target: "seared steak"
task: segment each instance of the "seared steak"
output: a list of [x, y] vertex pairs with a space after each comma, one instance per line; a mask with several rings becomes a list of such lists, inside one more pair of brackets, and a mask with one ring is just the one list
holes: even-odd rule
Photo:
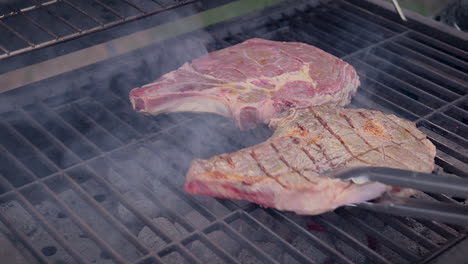
[[210, 112], [233, 118], [241, 128], [245, 129], [253, 127], [257, 124], [263, 122], [267, 123], [272, 117], [278, 117], [286, 110], [290, 108], [327, 104], [338, 106], [343, 106], [349, 103], [359, 84], [359, 79], [353, 67], [340, 59], [315, 47], [303, 43], [291, 42], [280, 42], [261, 39], [251, 39], [242, 43], [209, 54], [194, 60], [191, 64], [187, 63], [180, 68], [164, 75], [153, 83], [134, 89], [130, 92], [130, 99], [135, 110], [152, 114], [187, 111], [198, 112]]
[[291, 114], [286, 118], [272, 120], [270, 125], [275, 131], [271, 138], [260, 144], [232, 153], [219, 155], [206, 160], [194, 160], [187, 175], [185, 191], [189, 193], [207, 195], [224, 198], [248, 200], [264, 206], [296, 212], [300, 214], [318, 214], [331, 210], [342, 205], [370, 200], [379, 196], [392, 187], [377, 183], [357, 184], [321, 176], [323, 173], [336, 168], [359, 166], [378, 166], [398, 168], [431, 173], [434, 167], [435, 147], [411, 122], [376, 111], [360, 109], [349, 109], [320, 106], [301, 109], [290, 109]]

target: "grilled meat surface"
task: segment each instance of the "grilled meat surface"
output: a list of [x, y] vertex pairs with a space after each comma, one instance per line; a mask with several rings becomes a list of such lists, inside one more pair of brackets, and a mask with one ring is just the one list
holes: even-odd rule
[[380, 166], [405, 169], [430, 173], [434, 169], [435, 147], [422, 132], [417, 129], [414, 123], [376, 111], [360, 109], [348, 109], [333, 107], [320, 106], [300, 109], [291, 109], [289, 117], [272, 120], [270, 126], [275, 130], [272, 136], [266, 142], [232, 153], [219, 155], [206, 160], [194, 159], [188, 172], [184, 191], [193, 194], [208, 195], [223, 198], [247, 200], [268, 207], [295, 212], [299, 214], [319, 214], [349, 203], [355, 203], [377, 198], [392, 187], [377, 183], [370, 183], [359, 185], [351, 182], [320, 176], [325, 172], [338, 168], [358, 166]]
[[349, 103], [359, 84], [359, 79], [355, 70], [352, 66], [338, 58], [315, 47], [303, 43], [291, 42], [280, 42], [261, 39], [251, 39], [244, 42], [209, 54], [184, 65], [180, 68], [164, 75], [153, 83], [134, 89], [130, 92], [130, 99], [135, 110], [151, 114], [157, 114], [165, 112], [209, 112], [222, 115], [234, 119], [240, 128], [245, 129], [254, 127], [259, 123], [268, 123], [271, 118], [278, 117], [288, 109], [292, 108], [326, 104], [338, 106], [343, 106]]

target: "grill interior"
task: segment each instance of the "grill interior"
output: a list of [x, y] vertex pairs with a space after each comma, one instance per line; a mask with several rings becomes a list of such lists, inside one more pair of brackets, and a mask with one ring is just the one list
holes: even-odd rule
[[[252, 131], [239, 131], [228, 119], [208, 114], [172, 114], [153, 117], [134, 113], [128, 101], [129, 90], [152, 80], [206, 51], [192, 43], [200, 43], [210, 51], [227, 47], [253, 37], [309, 43], [350, 62], [359, 72], [362, 84], [350, 106], [381, 110], [414, 121], [438, 148], [436, 162], [439, 172], [467, 177], [468, 167], [467, 145], [468, 125], [467, 67], [468, 57], [466, 41], [448, 42], [444, 32], [413, 22], [406, 26], [397, 21], [392, 13], [362, 1], [333, 1], [318, 8], [307, 4], [289, 3], [183, 35], [111, 60], [36, 85], [36, 89], [47, 84], [56, 89], [69, 85], [74, 87], [65, 93], [52, 96], [43, 95], [32, 104], [19, 104], [0, 114], [0, 247], [9, 263], [341, 263], [426, 263], [466, 237], [466, 229], [434, 222], [382, 215], [356, 209], [344, 208], [318, 216], [301, 216], [260, 207], [246, 202], [187, 195], [182, 190], [186, 170], [193, 158], [206, 158], [216, 154], [233, 151], [265, 140], [271, 133], [265, 126]], [[2, 95], [14, 101], [28, 96], [28, 90], [19, 89]], [[464, 200], [440, 195], [427, 196], [423, 198], [465, 203]]]

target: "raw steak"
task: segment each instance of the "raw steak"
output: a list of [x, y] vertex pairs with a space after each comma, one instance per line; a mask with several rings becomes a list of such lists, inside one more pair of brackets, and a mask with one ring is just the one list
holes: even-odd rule
[[360, 109], [349, 109], [321, 106], [301, 109], [290, 109], [291, 115], [286, 118], [273, 120], [270, 125], [275, 131], [270, 139], [260, 144], [231, 153], [219, 155], [206, 160], [194, 160], [188, 172], [184, 191], [193, 194], [208, 195], [223, 198], [248, 200], [264, 206], [311, 215], [326, 212], [342, 205], [374, 199], [393, 187], [377, 183], [359, 184], [321, 176], [325, 172], [337, 168], [360, 166], [382, 166], [426, 172], [431, 172], [434, 168], [435, 147], [411, 122], [376, 111]]
[[242, 43], [214, 52], [185, 64], [180, 68], [164, 75], [153, 83], [134, 89], [130, 92], [130, 99], [135, 110], [151, 114], [188, 111], [197, 112], [210, 112], [233, 118], [241, 129], [253, 128], [257, 124], [263, 122], [267, 123], [272, 117], [278, 117], [286, 110], [290, 108], [327, 104], [338, 106], [343, 106], [349, 103], [359, 84], [359, 79], [353, 67], [340, 59], [315, 47], [303, 43], [291, 42], [280, 42], [261, 39], [251, 39]]

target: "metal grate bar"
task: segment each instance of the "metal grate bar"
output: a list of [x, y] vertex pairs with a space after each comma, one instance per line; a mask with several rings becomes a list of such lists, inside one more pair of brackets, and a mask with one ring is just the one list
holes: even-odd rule
[[0, 26], [2, 26], [11, 32], [19, 38], [25, 42], [29, 45], [34, 47], [36, 45], [18, 32], [9, 26], [0, 19]]
[[83, 259], [81, 255], [77, 252], [73, 248], [63, 237], [63, 234], [59, 234], [55, 228], [49, 223], [45, 217], [38, 212], [28, 200], [23, 197], [23, 195], [18, 193], [17, 197], [21, 203], [25, 206], [29, 213], [33, 215], [42, 225], [47, 231], [60, 245], [62, 247], [79, 263], [87, 263], [87, 261]]
[[462, 50], [450, 45], [446, 43], [417, 32], [410, 32], [412, 33], [408, 34], [408, 38], [423, 44], [436, 50], [440, 51], [453, 57], [459, 60], [466, 62], [468, 61], [468, 52]]
[[[82, 9], [80, 8], [70, 0], [54, 0], [44, 3], [40, 3], [35, 0], [38, 4], [33, 7], [20, 11], [23, 12], [27, 12], [39, 8], [43, 8], [53, 4], [64, 3], [73, 8], [73, 9], [91, 19], [99, 25], [89, 29], [83, 30], [57, 15], [49, 13], [50, 15], [55, 17], [76, 31], [76, 32], [59, 38], [34, 44], [21, 35], [17, 37], [26, 42], [29, 46], [19, 48], [8, 52], [5, 48], [5, 54], [0, 54], [0, 59], [25, 53], [29, 51], [45, 47], [81, 36], [106, 29], [123, 23], [133, 21], [148, 16], [156, 14], [183, 6], [191, 4], [200, 0], [189, 0], [176, 3], [172, 5], [166, 6], [162, 9], [157, 9], [134, 15], [123, 17], [114, 10], [113, 14], [119, 18], [117, 21], [113, 21], [105, 24]], [[0, 27], [4, 24], [1, 18], [5, 18], [9, 16], [18, 15], [17, 13], [13, 13], [4, 16], [0, 16]], [[110, 8], [102, 7], [112, 13], [109, 9]], [[17, 31], [12, 33], [17, 35]], [[100, 0], [92, 0], [96, 2]], [[51, 12], [49, 9], [47, 12]], [[162, 6], [164, 5], [158, 4]]]
[[[345, 43], [347, 42], [341, 42], [341, 40], [334, 36], [310, 24], [302, 26], [301, 27], [300, 23], [296, 29], [293, 25], [293, 29], [289, 33], [293, 36], [292, 40], [295, 41], [301, 40], [305, 38], [306, 40], [314, 37], [310, 34], [320, 35], [320, 41], [325, 43], [324, 47], [325, 46], [331, 46], [335, 45], [334, 49], [338, 49], [344, 53], [340, 54], [347, 54], [351, 53], [355, 51], [360, 48], [354, 46], [351, 42]], [[336, 43], [340, 43], [340, 45], [336, 45]], [[305, 30], [301, 30], [301, 28], [304, 29]]]
[[[56, 13], [46, 8], [46, 12], [50, 15], [61, 21], [77, 32], [82, 32], [82, 29], [81, 29], [67, 20], [60, 16], [55, 14]], [[37, 1], [39, 0], [31, 0], [39, 4], [41, 3]]]
[[[398, 65], [372, 53], [373, 54], [366, 54], [364, 60], [369, 64], [378, 65], [375, 63], [379, 63], [381, 69], [385, 69], [386, 73], [393, 76], [398, 79], [415, 87], [424, 87], [425, 89], [420, 88], [418, 89], [427, 93], [431, 91], [431, 95], [438, 97], [443, 100], [449, 102], [455, 100], [459, 95], [445, 88], [441, 85], [433, 82], [422, 77]], [[378, 70], [381, 72], [383, 70]]]
[[[131, 241], [136, 247], [139, 250], [145, 254], [149, 253], [149, 249], [139, 243], [137, 238], [132, 234], [121, 224], [111, 215], [103, 208], [82, 189], [76, 182], [71, 179], [69, 175], [65, 174], [65, 178], [67, 182], [71, 185], [72, 189], [76, 191], [85, 201], [92, 205], [94, 209], [95, 209], [104, 216], [107, 221], [117, 228], [117, 229], [123, 236]], [[57, 232], [46, 222], [48, 221], [39, 214], [35, 210], [30, 204], [21, 197], [22, 201], [25, 202], [29, 209], [33, 210], [32, 213], [43, 222], [44, 225], [47, 225], [47, 229], [51, 229], [53, 232]], [[24, 142], [27, 142], [30, 147], [36, 152], [44, 159], [48, 160], [50, 164], [54, 163], [50, 160], [39, 150], [26, 139], [22, 138]], [[45, 185], [41, 181], [41, 185], [50, 195], [51, 190]], [[63, 245], [72, 250], [72, 247], [71, 247], [63, 241], [59, 240]], [[14, 130], [10, 128], [11, 130], [15, 131], [17, 137], [23, 137]], [[72, 251], [73, 256], [79, 256], [76, 252]], [[59, 198], [54, 195], [54, 199], [61, 199]], [[53, 165], [57, 171], [60, 169]], [[4, 148], [1, 145], [0, 148]], [[84, 261], [80, 262], [84, 264]], [[82, 259], [80, 257], [78, 260]]]
[[[387, 43], [381, 46], [386, 50], [385, 54], [393, 54], [398, 57], [399, 60], [402, 61], [409, 62], [402, 65], [411, 65], [411, 68], [416, 67], [427, 69], [425, 72], [429, 72], [434, 73], [438, 75], [442, 78], [447, 79], [450, 74], [450, 79], [459, 84], [452, 84], [462, 86], [467, 84], [465, 80], [467, 79], [468, 75], [462, 72], [456, 70], [429, 57], [423, 56], [400, 45], [395, 42], [393, 43]], [[463, 88], [459, 90], [463, 91]]]
[[50, 0], [50, 1], [39, 3], [35, 5], [19, 10], [14, 11], [6, 14], [0, 15], [0, 19], [4, 19], [18, 14], [21, 12], [21, 13], [25, 13], [42, 7], [57, 3], [63, 0]]
[[[392, 102], [387, 99], [383, 97], [377, 92], [371, 91], [367, 88], [363, 88], [358, 96], [354, 96], [352, 103], [356, 103], [362, 106], [373, 109], [379, 109], [393, 112], [398, 114], [410, 120], [417, 120], [418, 116], [397, 104]], [[372, 101], [366, 100], [368, 99], [372, 99]]]
[[166, 8], [168, 7], [164, 5], [157, 0], [150, 0], [153, 2], [164, 8]]
[[375, 23], [375, 18], [369, 19], [365, 19], [361, 16], [359, 16], [351, 12], [350, 12], [344, 8], [339, 8], [341, 9], [333, 9], [332, 8], [331, 13], [337, 16], [341, 17], [345, 20], [351, 23], [358, 25], [365, 25], [366, 31], [367, 29], [372, 30], [378, 30], [378, 31], [383, 33], [384, 36], [391, 36], [402, 31], [403, 30], [394, 30], [387, 28], [388, 24], [388, 23], [383, 24], [385, 25], [378, 24], [380, 23]]
[[[372, 26], [378, 27], [380, 26], [373, 24], [371, 22], [364, 20], [365, 22], [361, 21], [357, 21], [353, 18], [347, 17], [346, 15], [342, 15], [341, 13], [334, 9], [330, 10], [332, 11], [326, 13], [326, 16], [331, 17], [329, 18], [338, 21], [336, 22], [342, 23], [342, 25], [351, 29], [351, 28], [361, 36], [373, 41], [374, 42], [380, 41], [387, 38], [391, 37], [397, 33], [395, 33], [387, 29], [383, 29], [382, 34], [380, 35], [375, 34], [371, 31]], [[321, 18], [324, 18], [325, 14], [322, 14]], [[371, 26], [366, 26], [366, 24], [371, 25]]]
[[51, 190], [47, 187], [49, 186], [43, 185], [48, 195], [53, 198], [54, 201], [58, 204], [60, 208], [66, 212], [66, 213], [75, 223], [81, 229], [91, 238], [96, 242], [98, 246], [106, 251], [114, 261], [120, 264], [123, 264], [127, 262], [122, 256], [111, 247], [107, 243], [107, 242], [100, 238], [93, 229], [86, 224], [74, 211]]
[[[153, 195], [149, 195], [152, 199], [151, 200], [155, 202], [158, 206], [160, 208], [164, 210], [170, 214], [168, 215], [171, 215], [173, 219], [178, 219], [178, 221], [177, 222], [182, 224], [188, 231], [192, 231], [195, 229], [189, 225], [185, 219], [182, 222], [183, 217], [180, 216], [176, 213], [166, 207], [161, 203], [155, 197], [151, 197]], [[109, 248], [105, 242], [101, 241], [100, 242], [96, 241], [100, 246], [105, 248], [108, 251]], [[121, 258], [121, 257], [113, 253], [113, 257], [117, 259]], [[90, 227], [85, 226], [87, 232], [94, 232], [88, 228]], [[79, 226], [82, 227], [82, 225], [87, 225], [83, 222], [80, 222]], [[87, 139], [82, 136], [78, 133], [80, 135], [81, 139], [86, 141]], [[61, 117], [57, 115], [56, 117], [60, 119], [61, 119]], [[65, 204], [61, 204], [61, 206], [66, 206]], [[151, 194], [151, 190], [147, 193]], [[78, 218], [77, 222], [78, 221], [82, 221]], [[119, 168], [115, 166], [114, 166], [114, 168]], [[118, 172], [119, 174], [119, 170], [115, 170]], [[61, 121], [66, 123], [64, 120]], [[74, 219], [77, 217], [76, 215]]]
[[[414, 61], [411, 61], [393, 52], [385, 50], [379, 47], [376, 47], [373, 54], [380, 57], [394, 65], [396, 64], [400, 65], [399, 67], [403, 68], [431, 82], [439, 85], [444, 87], [444, 90], [449, 90], [453, 93], [455, 93], [458, 95], [462, 95], [466, 93], [467, 89], [462, 83], [458, 82], [454, 79], [443, 75], [436, 71], [432, 71], [423, 65], [416, 65]], [[390, 62], [389, 58], [392, 58], [392, 62]], [[429, 71], [432, 74], [428, 75]]]
[[4, 53], [8, 55], [9, 54], [9, 50], [4, 47], [4, 46], [0, 44], [0, 48]]
[[370, 212], [367, 212], [370, 214], [374, 217], [380, 220], [386, 224], [390, 226], [401, 233], [403, 235], [415, 241], [422, 246], [427, 249], [431, 251], [436, 249], [440, 247], [434, 243], [414, 230], [414, 229], [410, 228], [402, 222], [395, 217], [380, 217], [374, 213]]
[[[366, 30], [362, 28], [357, 25], [352, 24], [348, 24], [347, 21], [338, 16], [330, 15], [326, 13], [317, 13], [316, 15], [318, 19], [339, 28], [345, 28], [356, 37], [360, 38], [358, 39], [363, 39], [369, 42], [374, 43], [381, 41], [383, 39], [380, 37], [375, 35], [365, 31]], [[310, 19], [307, 21], [312, 24], [314, 20]]]
[[[119, 201], [141, 221], [147, 225], [150, 229], [152, 231], [157, 235], [164, 240], [164, 242], [168, 243], [173, 240], [168, 236], [153, 223], [150, 218], [143, 213], [129, 202], [112, 183], [102, 177], [96, 176], [100, 173], [90, 166], [87, 166], [87, 168], [93, 171], [92, 175], [94, 180], [95, 180], [104, 186], [113, 195], [117, 197]], [[100, 163], [105, 164], [110, 161], [101, 160], [106, 158], [101, 158]]]
[[[243, 212], [241, 212], [238, 219], [242, 220], [246, 222], [250, 225], [252, 225], [256, 226], [265, 231], [266, 234], [274, 239], [282, 248], [286, 250], [290, 253], [292, 253], [293, 257], [302, 263], [312, 263], [310, 259], [307, 259], [304, 255], [282, 238], [272, 231], [262, 223], [247, 213]], [[229, 223], [233, 222], [235, 220], [230, 220]]]
[[468, 140], [459, 136], [444, 128], [439, 125], [427, 120], [417, 120], [416, 122], [418, 126], [423, 126], [435, 132], [440, 135], [442, 135], [448, 139], [458, 143], [458, 145], [464, 146], [468, 145]]
[[138, 238], [133, 234], [111, 214], [105, 209], [100, 205], [77, 183], [67, 174], [65, 174], [65, 178], [67, 183], [69, 183], [73, 190], [77, 192], [81, 197], [97, 211], [114, 227], [122, 234], [124, 238], [128, 239], [138, 250], [144, 254], [148, 254], [150, 251], [148, 248], [139, 242]]
[[252, 253], [259, 254], [261, 258], [265, 261], [269, 263], [279, 263], [263, 251], [257, 247], [251, 242], [236, 231], [228, 224], [226, 224], [226, 221], [219, 225], [223, 227], [219, 229], [221, 229], [236, 240], [240, 242], [245, 246], [246, 244]]
[[[94, 231], [81, 220], [78, 215], [76, 215], [74, 211], [69, 208], [64, 202], [51, 191], [47, 185], [40, 181], [36, 178], [35, 182], [40, 184], [40, 185], [52, 199], [55, 203], [59, 205], [59, 207], [67, 213], [67, 215], [71, 217], [75, 223], [95, 241], [101, 248], [105, 248], [117, 263], [125, 264], [125, 260], [119, 255], [103, 241], [100, 237], [96, 235]], [[30, 208], [33, 215], [37, 215], [38, 219], [46, 221], [45, 219], [41, 218], [40, 213], [35, 210], [34, 208]], [[5, 149], [1, 146], [2, 152], [7, 153], [10, 157], [18, 162], [15, 156], [11, 154]], [[33, 174], [27, 167], [22, 168], [29, 173]], [[48, 223], [44, 221], [43, 225], [47, 227]], [[52, 235], [56, 232], [53, 228], [52, 231], [54, 232]], [[28, 204], [27, 200], [25, 205], [29, 205]]]
[[370, 93], [374, 93], [377, 96], [381, 95], [391, 102], [396, 105], [397, 108], [401, 108], [411, 112], [419, 116], [422, 116], [431, 112], [432, 109], [424, 105], [419, 103], [419, 101], [415, 100], [406, 94], [402, 94], [399, 89], [397, 90], [390, 87], [384, 84], [380, 83], [375, 79], [368, 77], [364, 77], [361, 82], [363, 86], [361, 87], [364, 89], [368, 89]]
[[300, 15], [298, 16], [292, 16], [288, 17], [293, 25], [296, 24], [300, 28], [306, 31], [309, 25], [313, 25], [321, 29], [322, 31], [335, 33], [336, 37], [346, 41], [345, 43], [351, 44], [356, 46], [360, 48], [364, 48], [374, 43], [366, 39], [350, 33], [340, 27], [321, 19], [315, 19], [315, 16], [310, 17], [308, 13], [300, 10], [295, 11]]
[[72, 2], [68, 0], [64, 0], [62, 1], [71, 7], [78, 12], [84, 15], [92, 20], [98, 24], [98, 25], [103, 26], [103, 23], [93, 16], [84, 11], [84, 10]]
[[199, 241], [203, 241], [205, 244], [210, 246], [216, 254], [222, 256], [224, 261], [228, 263], [238, 263], [240, 264], [240, 262], [234, 258], [227, 252], [222, 248], [215, 244], [208, 238], [206, 236], [204, 233], [198, 233], [198, 234], [200, 237]]
[[388, 44], [381, 46], [390, 51], [393, 53], [398, 54], [401, 56], [405, 56], [405, 58], [411, 58], [413, 62], [418, 64], [425, 68], [430, 68], [432, 72], [440, 72], [441, 76], [446, 74], [451, 76], [457, 78], [456, 81], [462, 84], [468, 85], [464, 80], [468, 79], [468, 74], [461, 72], [454, 68], [440, 62], [427, 56], [422, 55], [402, 45], [397, 42], [389, 43]]
[[146, 11], [137, 4], [132, 1], [133, 0], [121, 0], [123, 1], [137, 10], [142, 13], [147, 13]]
[[405, 47], [432, 59], [434, 61], [438, 61], [439, 63], [443, 63], [459, 71], [466, 73], [468, 70], [468, 63], [458, 58], [453, 56], [449, 53], [443, 52], [433, 47], [421, 42], [415, 40], [412, 38], [410, 33], [403, 38], [397, 41], [398, 44], [405, 46]]
[[342, 240], [348, 242], [356, 250], [361, 253], [375, 263], [382, 263], [391, 264], [391, 262], [365, 245], [333, 223], [329, 220], [325, 219], [325, 218], [321, 216], [313, 219], [321, 225], [326, 226], [329, 230], [333, 231], [333, 234], [342, 238]]
[[299, 233], [303, 235], [309, 239], [314, 242], [314, 243], [319, 249], [324, 251], [343, 262], [344, 263], [353, 263], [352, 261], [329, 245], [313, 234], [309, 232], [295, 222], [290, 219], [284, 215], [285, 214], [276, 210], [268, 209], [267, 213], [279, 219], [284, 222], [290, 227], [294, 229]]
[[346, 1], [341, 0], [339, 4], [340, 5], [339, 12], [344, 11], [349, 14], [353, 15], [354, 17], [358, 17], [379, 25], [391, 31], [396, 32], [402, 32], [407, 30], [407, 28], [383, 16], [379, 16], [366, 9], [360, 7]]
[[39, 262], [40, 263], [49, 264], [53, 264], [45, 258], [43, 254], [36, 249], [33, 245], [34, 244], [24, 233], [20, 231], [13, 225], [4, 217], [3, 213], [0, 213], [0, 222], [2, 222], [8, 229], [10, 231], [18, 238], [21, 242], [32, 254]]
[[58, 37], [57, 35], [40, 24], [31, 18], [25, 13], [21, 12], [18, 13], [20, 14], [29, 21], [37, 27], [43, 31], [47, 33], [47, 34], [55, 39], [59, 38]]
[[[397, 92], [401, 97], [409, 99], [413, 103], [419, 106], [425, 110], [430, 110], [438, 108], [444, 106], [447, 102], [442, 100], [434, 95], [407, 82], [373, 66], [365, 59], [357, 61], [353, 59], [352, 62], [359, 67], [357, 67], [358, 72], [365, 75], [365, 78], [372, 80], [374, 82], [389, 88], [393, 91]], [[362, 66], [364, 69], [360, 70]]]
[[[193, 207], [205, 217], [209, 220], [211, 221], [217, 218], [216, 217], [216, 216], [211, 213], [208, 209], [204, 208], [196, 203], [192, 200], [188, 198], [185, 194], [181, 193], [178, 188], [175, 187], [170, 183], [164, 179], [154, 179], [156, 180], [161, 183], [162, 183], [170, 189], [175, 193], [182, 199], [192, 206]], [[147, 165], [143, 163], [140, 164], [147, 172], [149, 176], [151, 173], [151, 169], [147, 167]], [[95, 123], [95, 121], [86, 117], [82, 116], [82, 117], [87, 119], [88, 121], [92, 122], [95, 127], [97, 127], [100, 125], [97, 123]], [[152, 152], [153, 152], [150, 148], [145, 148], [148, 150]], [[75, 109], [79, 112], [81, 110]], [[109, 136], [111, 135], [110, 133]]]
[[416, 261], [420, 258], [411, 252], [392, 241], [380, 232], [363, 221], [354, 213], [347, 209], [338, 209], [338, 214], [347, 216], [348, 221], [349, 220], [368, 234], [377, 239], [380, 243], [398, 254], [402, 257], [412, 262]]
[[110, 12], [119, 18], [123, 20], [126, 19], [123, 16], [118, 13], [118, 11], [117, 11], [111, 7], [110, 7], [101, 1], [99, 0], [92, 0], [97, 3]]

